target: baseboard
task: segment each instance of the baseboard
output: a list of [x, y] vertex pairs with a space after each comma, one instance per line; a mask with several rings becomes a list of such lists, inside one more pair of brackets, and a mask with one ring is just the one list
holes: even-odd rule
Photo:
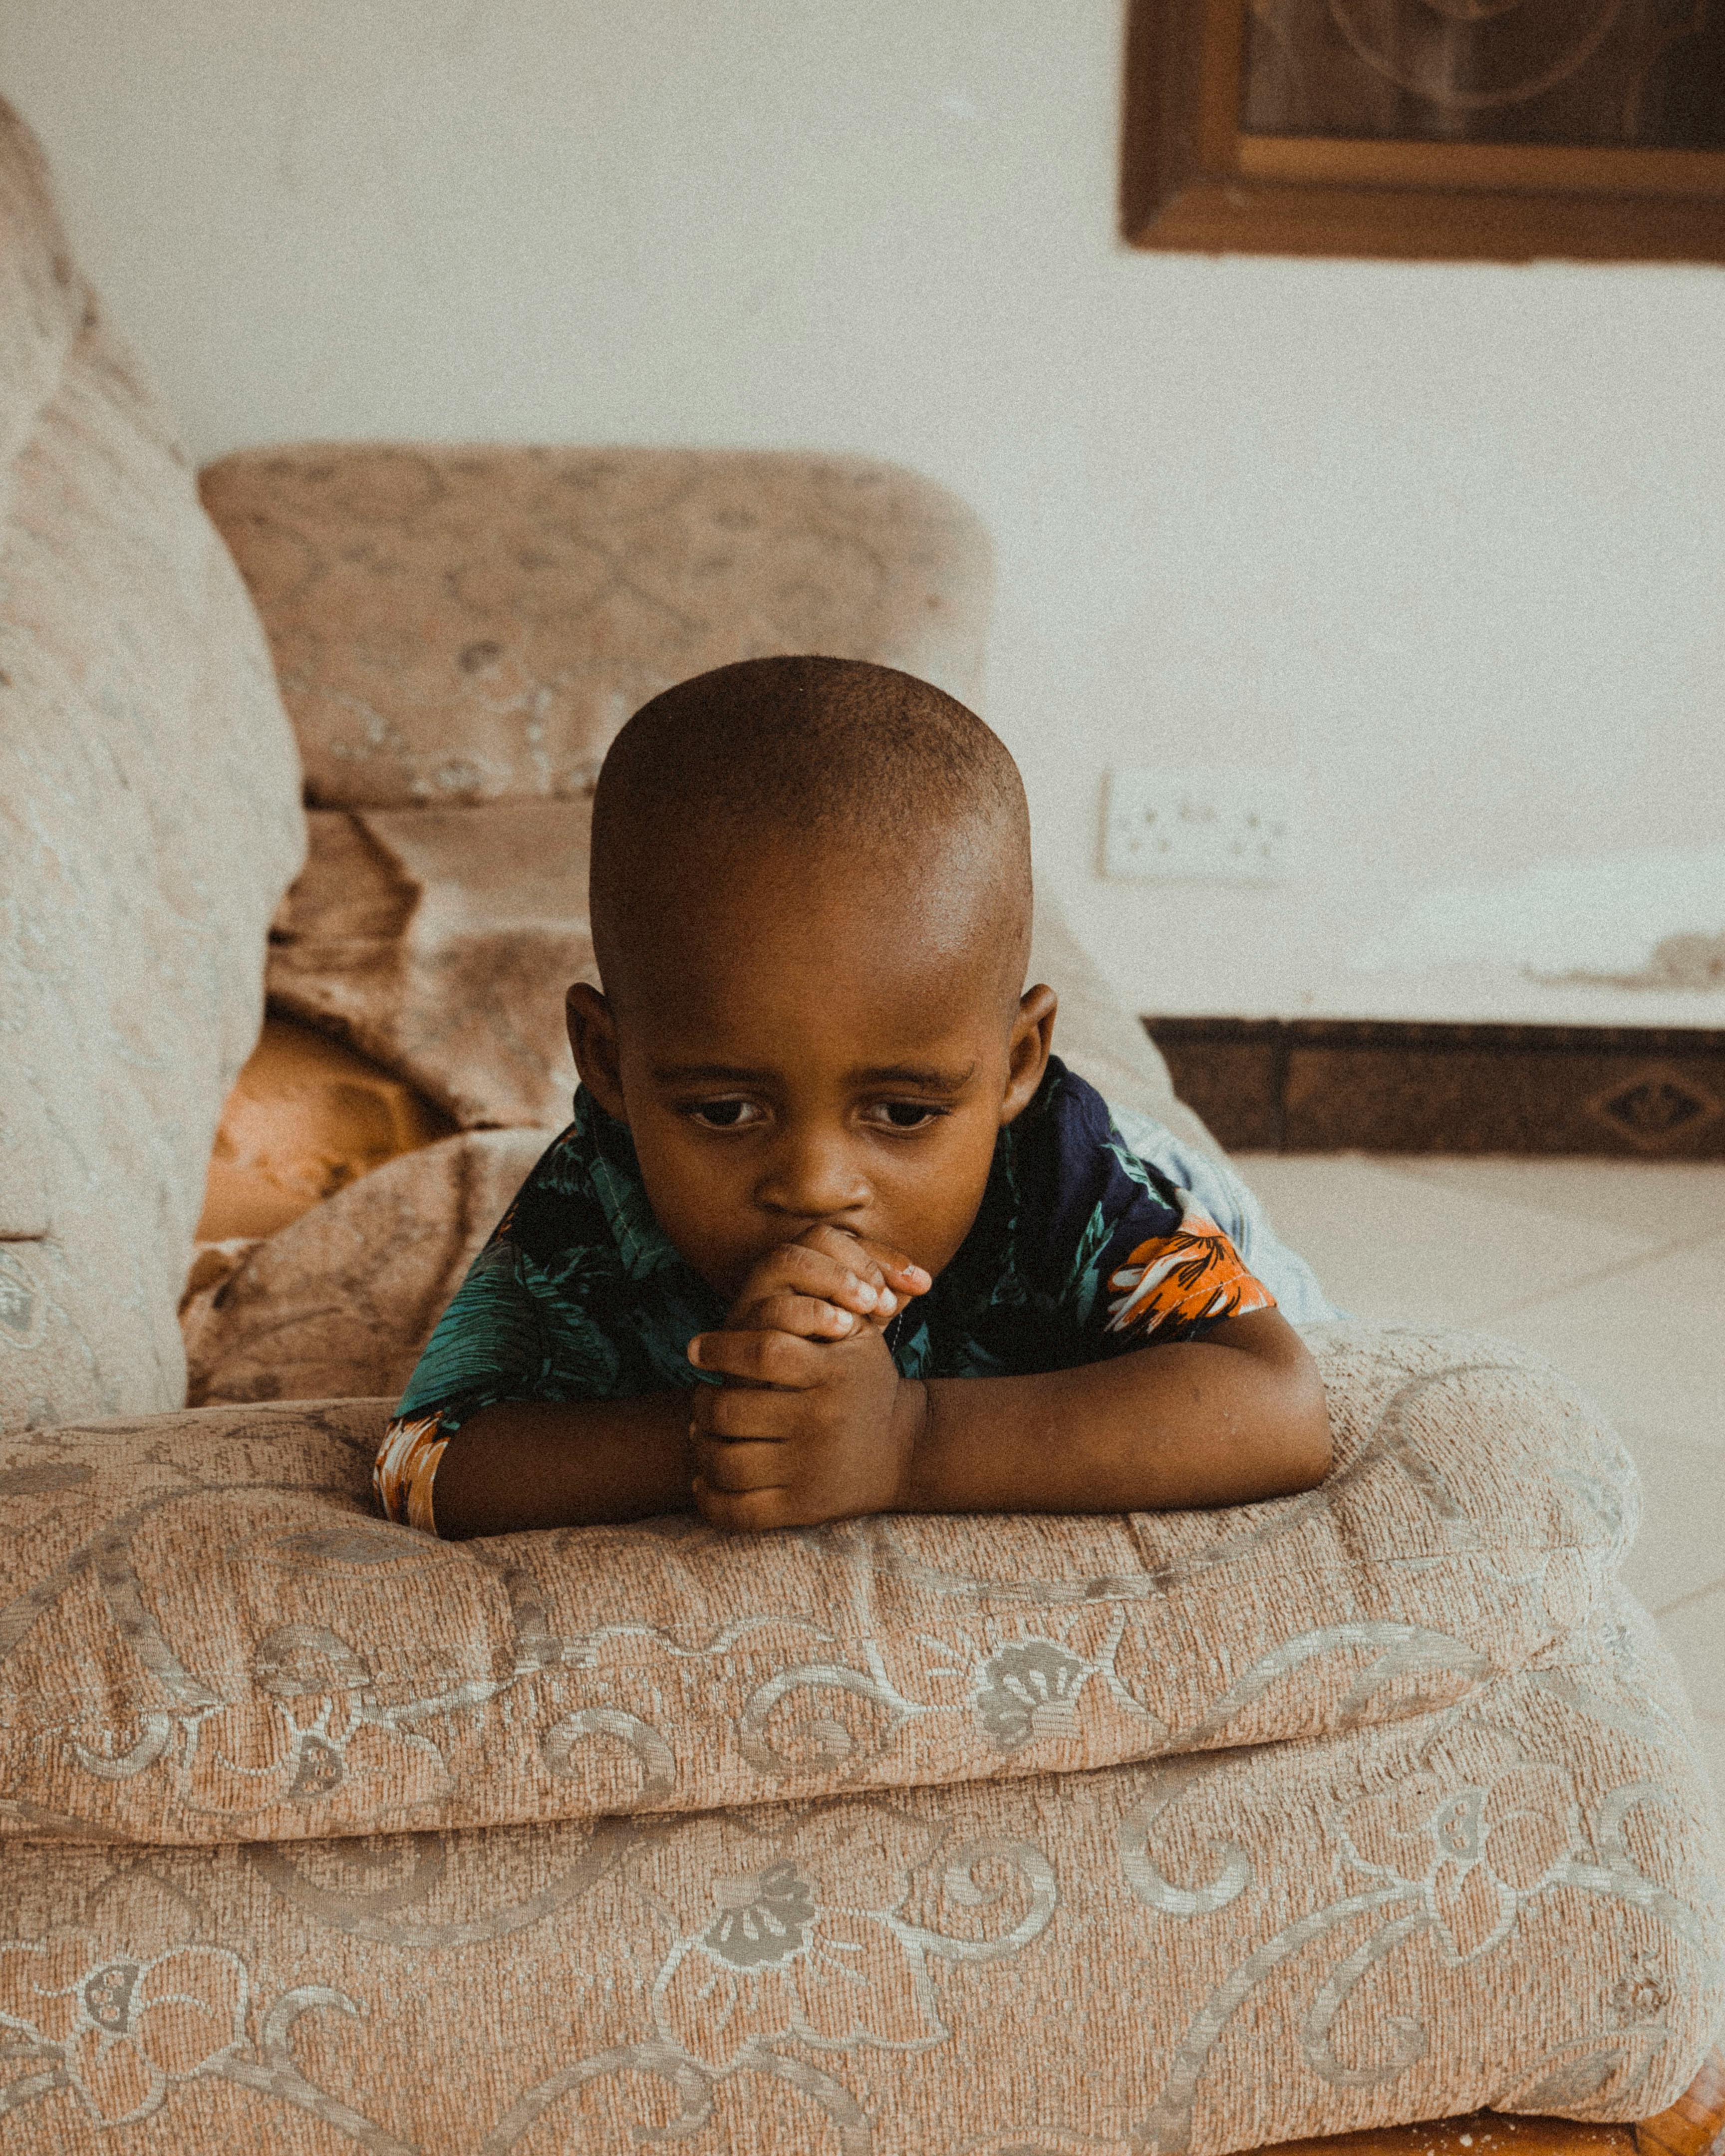
[[1725, 1159], [1725, 1031], [1679, 1029], [1314, 1019], [1275, 1020], [1149, 1016], [1143, 1022], [1168, 1063], [1178, 1090], [1227, 1147], [1245, 1150], [1600, 1155], [1645, 1159]]

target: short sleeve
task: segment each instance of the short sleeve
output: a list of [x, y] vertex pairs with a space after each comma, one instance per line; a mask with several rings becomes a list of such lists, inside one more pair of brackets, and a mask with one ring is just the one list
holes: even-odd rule
[[682, 1261], [651, 1215], [626, 1129], [603, 1116], [583, 1091], [576, 1098], [577, 1117], [533, 1168], [434, 1330], [407, 1384], [374, 1466], [374, 1489], [387, 1516], [436, 1532], [432, 1492], [436, 1471], [449, 1440], [481, 1409], [511, 1400], [570, 1404], [619, 1399], [701, 1382], [685, 1355], [688, 1339], [722, 1317], [722, 1306]]
[[1004, 1251], [1004, 1283], [978, 1332], [1000, 1369], [1054, 1369], [1103, 1359], [1153, 1343], [1196, 1338], [1216, 1324], [1275, 1306], [1276, 1298], [1207, 1205], [1131, 1143], [1101, 1096], [1050, 1059], [1052, 1076], [1022, 1127], [1014, 1127], [1002, 1210], [1010, 1209], [1010, 1225], [991, 1240], [994, 1255]]
[[1276, 1235], [1257, 1197], [1232, 1168], [1183, 1140], [1150, 1117], [1130, 1108], [1112, 1107], [1110, 1112], [1124, 1140], [1144, 1163], [1184, 1192], [1225, 1235], [1250, 1272], [1266, 1285], [1285, 1317], [1296, 1327], [1333, 1322], [1346, 1314], [1332, 1301], [1307, 1262]]
[[547, 1359], [540, 1303], [522, 1274], [521, 1255], [501, 1227], [478, 1255], [426, 1344], [398, 1405], [398, 1417], [421, 1415], [434, 1406], [444, 1409], [446, 1435], [453, 1435], [466, 1415], [503, 1399], [534, 1397], [545, 1373]]
[[1180, 1209], [1178, 1224], [1140, 1243], [1107, 1273], [1105, 1332], [1130, 1337], [1135, 1344], [1194, 1338], [1217, 1323], [1275, 1306], [1275, 1297], [1248, 1269], [1230, 1239], [1187, 1192], [1177, 1188], [1173, 1194]]

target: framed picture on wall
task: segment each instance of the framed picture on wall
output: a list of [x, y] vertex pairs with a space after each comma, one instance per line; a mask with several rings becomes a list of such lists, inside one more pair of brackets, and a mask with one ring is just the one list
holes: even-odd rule
[[1517, 261], [1542, 257], [1725, 261], [1725, 0], [1132, 0], [1129, 18], [1122, 209], [1125, 237], [1148, 249]]

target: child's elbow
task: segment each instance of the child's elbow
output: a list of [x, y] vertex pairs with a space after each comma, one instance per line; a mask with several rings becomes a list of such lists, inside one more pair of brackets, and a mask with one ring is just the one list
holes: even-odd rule
[[1299, 1363], [1286, 1371], [1284, 1380], [1286, 1389], [1280, 1422], [1278, 1495], [1292, 1495], [1316, 1487], [1328, 1476], [1333, 1464], [1333, 1450], [1325, 1388], [1316, 1365], [1308, 1354], [1302, 1354]]

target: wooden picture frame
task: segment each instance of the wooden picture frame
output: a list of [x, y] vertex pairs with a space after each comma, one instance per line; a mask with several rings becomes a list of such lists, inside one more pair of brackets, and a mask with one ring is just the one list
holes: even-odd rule
[[1340, 135], [1246, 132], [1240, 123], [1250, 0], [1130, 0], [1121, 206], [1122, 236], [1137, 248], [1173, 250], [1522, 262], [1540, 257], [1725, 263], [1725, 149], [1587, 147], [1552, 143], [1343, 138]]

